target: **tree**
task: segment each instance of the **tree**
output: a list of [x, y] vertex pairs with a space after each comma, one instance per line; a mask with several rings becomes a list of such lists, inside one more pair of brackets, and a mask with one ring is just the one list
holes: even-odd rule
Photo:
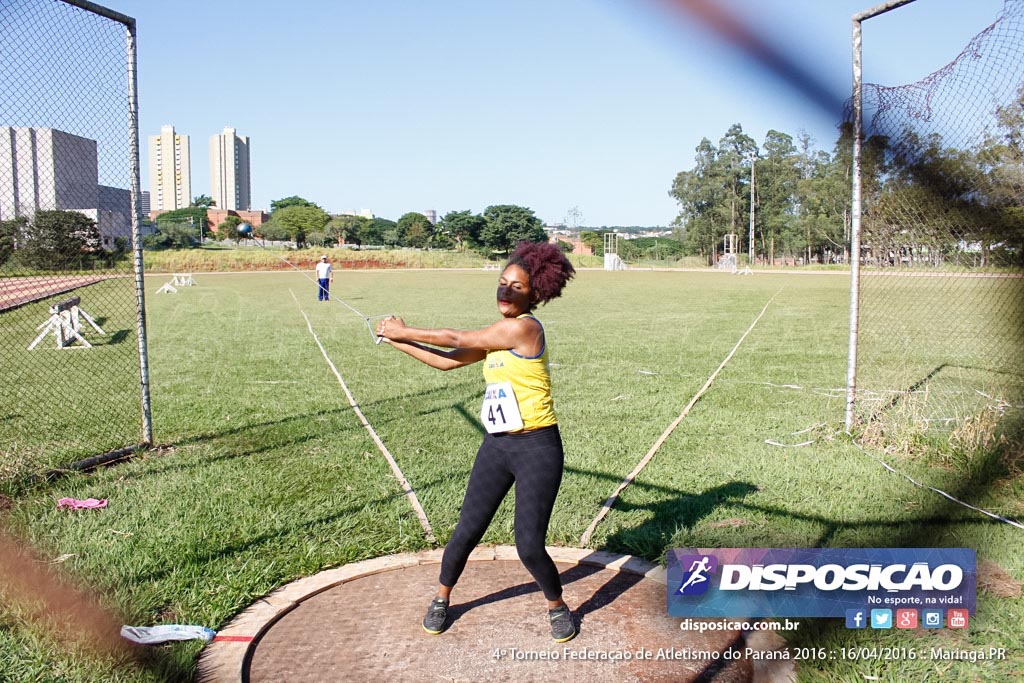
[[468, 210], [450, 212], [442, 217], [438, 227], [449, 236], [455, 243], [460, 251], [468, 247], [479, 246], [481, 233], [486, 224], [486, 219]]
[[583, 215], [578, 206], [574, 205], [567, 210], [565, 221], [566, 227], [574, 231], [576, 231], [583, 219]]
[[995, 242], [1001, 242], [1009, 235], [1001, 235], [1001, 212], [979, 166], [979, 152], [947, 147], [939, 133], [922, 136], [907, 130], [890, 149], [892, 159], [885, 186], [875, 206], [880, 218], [871, 225], [871, 238], [889, 265], [913, 264], [922, 261], [938, 266], [949, 256], [957, 257], [965, 241], [980, 246], [982, 265], [987, 265], [990, 246]]
[[644, 259], [658, 261], [674, 259], [683, 255], [684, 246], [678, 240], [662, 237], [645, 237], [619, 241], [619, 254], [625, 260], [635, 260]]
[[143, 246], [148, 249], [163, 249], [167, 248], [178, 249], [192, 248], [199, 245], [198, 229], [188, 223], [162, 223], [157, 226], [156, 230], [143, 238]]
[[196, 229], [197, 234], [201, 234], [208, 233], [210, 228], [206, 208], [198, 207], [193, 206], [166, 212], [157, 216], [156, 221], [158, 228], [162, 228], [166, 225], [187, 223]]
[[320, 208], [319, 206], [303, 198], [296, 196], [291, 196], [277, 200], [273, 200], [270, 205], [272, 214], [277, 212], [278, 210], [294, 206], [305, 207], [311, 207]]
[[402, 245], [417, 248], [424, 248], [429, 246], [434, 231], [433, 226], [425, 215], [414, 212], [409, 212], [400, 217], [396, 226]]
[[255, 229], [256, 234], [262, 239], [276, 242], [285, 241], [291, 238], [292, 232], [286, 227], [278, 224], [271, 220]]
[[323, 233], [325, 227], [330, 220], [330, 215], [318, 206], [309, 204], [303, 205], [293, 204], [275, 210], [272, 215], [271, 220], [275, 223], [288, 229], [296, 243], [297, 249], [306, 242], [306, 235], [314, 233]]
[[229, 215], [217, 226], [217, 234], [223, 239], [231, 238], [238, 242], [240, 237], [237, 228], [243, 221], [239, 216]]
[[847, 262], [851, 219], [850, 198], [851, 188], [850, 167], [846, 166], [823, 150], [816, 150], [809, 135], [802, 133], [798, 136], [800, 178], [797, 184], [796, 197], [798, 222], [807, 236], [808, 244], [818, 243], [823, 263], [832, 260]]
[[604, 240], [604, 235], [608, 233], [608, 230], [599, 230], [595, 231], [589, 230], [585, 230], [580, 233], [580, 238], [584, 245], [590, 248], [594, 255], [599, 256], [603, 256]]
[[797, 187], [800, 176], [797, 152], [791, 136], [775, 130], [768, 130], [762, 150], [764, 154], [756, 160], [756, 170], [757, 218], [761, 226], [762, 240], [761, 251], [767, 255], [776, 241], [782, 250], [796, 252], [808, 244], [806, 237], [800, 230], [795, 219]]
[[81, 268], [92, 262], [100, 246], [100, 234], [95, 222], [83, 214], [75, 211], [46, 210], [36, 212], [26, 231], [24, 245], [19, 248], [28, 266], [43, 269], [62, 269]]
[[216, 203], [209, 195], [200, 195], [192, 199], [191, 207], [208, 208], [216, 207]]
[[989, 133], [978, 153], [976, 162], [981, 176], [979, 200], [992, 209], [993, 223], [981, 236], [983, 255], [987, 256], [991, 244], [1001, 243], [1004, 254], [1003, 265], [1010, 265], [1013, 261], [1018, 265], [1024, 264], [1024, 187], [1024, 85], [1012, 102], [996, 109], [996, 130]]
[[0, 266], [7, 262], [14, 252], [16, 246], [21, 240], [27, 229], [28, 221], [26, 217], [20, 216], [10, 220], [0, 221]]
[[433, 227], [432, 234], [430, 238], [429, 247], [433, 249], [446, 250], [450, 250], [456, 247], [456, 243], [445, 225], [440, 220]]
[[[757, 146], [753, 139], [743, 133], [741, 125], [737, 123], [731, 126], [719, 143], [717, 161], [720, 176], [724, 182], [724, 188], [727, 201], [728, 233], [739, 233], [739, 226], [749, 214], [749, 184], [751, 175], [750, 168], [753, 159], [757, 157]], [[719, 212], [726, 213], [726, 207], [722, 206]]]
[[382, 245], [386, 244], [384, 233], [392, 230], [396, 227], [396, 223], [387, 219], [377, 217], [369, 220], [357, 226], [356, 230], [361, 245]]
[[507, 253], [520, 241], [537, 242], [547, 242], [547, 237], [542, 222], [536, 217], [531, 209], [515, 205], [495, 205], [487, 208], [483, 214], [486, 222], [480, 236], [483, 246], [492, 251]]
[[695, 166], [692, 170], [679, 172], [669, 193], [680, 204], [680, 212], [674, 222], [682, 228], [682, 239], [688, 253], [702, 255], [712, 262], [721, 233], [722, 209], [726, 200], [725, 181], [718, 158], [718, 150], [709, 139], [703, 138], [696, 148]]
[[358, 246], [362, 244], [362, 238], [358, 228], [369, 220], [365, 217], [344, 215], [344, 216], [333, 216], [326, 227], [326, 233], [328, 237], [337, 243], [353, 244]]

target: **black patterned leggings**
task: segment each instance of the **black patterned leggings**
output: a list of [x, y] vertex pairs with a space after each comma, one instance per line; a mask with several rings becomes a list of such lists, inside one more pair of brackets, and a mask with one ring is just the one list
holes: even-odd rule
[[547, 598], [552, 601], [561, 598], [562, 590], [557, 568], [545, 548], [546, 533], [562, 476], [564, 456], [558, 426], [554, 425], [519, 434], [486, 435], [474, 462], [457, 526], [444, 551], [439, 581], [443, 586], [454, 587], [464, 569], [469, 555], [479, 542], [502, 501], [514, 483], [515, 487], [515, 538], [518, 555]]

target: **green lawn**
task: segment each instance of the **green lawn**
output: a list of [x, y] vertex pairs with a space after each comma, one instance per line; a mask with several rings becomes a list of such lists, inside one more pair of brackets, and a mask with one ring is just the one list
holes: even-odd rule
[[[110, 449], [139, 444], [142, 440], [135, 291], [134, 278], [116, 277], [0, 313], [0, 342], [4, 349], [0, 375], [0, 493], [5, 492], [7, 479], [30, 472], [35, 473]], [[91, 316], [106, 334], [100, 336], [83, 317], [81, 334], [93, 347], [88, 349], [76, 340], [69, 348], [59, 349], [52, 333], [43, 338], [31, 352], [28, 347], [42, 330], [36, 328], [50, 317], [49, 307], [72, 296], [80, 297], [81, 309]]]
[[[165, 277], [147, 279], [155, 436], [166, 447], [109, 468], [30, 487], [3, 484], [12, 501], [6, 522], [125, 614], [129, 624], [192, 623], [219, 628], [255, 599], [294, 579], [346, 562], [430, 547], [387, 464], [355, 416], [305, 324], [303, 311], [361, 407], [415, 489], [441, 544], [451, 536], [481, 431], [475, 419], [483, 383], [479, 366], [442, 374], [371, 340], [365, 322], [339, 302], [317, 303], [313, 284], [296, 272], [197, 275], [198, 286], [173, 295], [153, 295]], [[1024, 576], [1023, 531], [972, 512], [886, 471], [841, 433], [845, 398], [848, 277], [830, 274], [732, 276], [720, 273], [583, 271], [560, 298], [538, 312], [547, 329], [557, 410], [566, 448], [566, 472], [551, 526], [549, 544], [574, 546], [603, 503], [724, 359], [771, 297], [776, 297], [721, 374], [598, 528], [590, 545], [662, 562], [669, 547], [967, 546], [1020, 581]], [[1024, 600], [980, 593], [978, 612], [968, 632], [878, 634], [848, 631], [839, 620], [820, 620], [786, 637], [795, 645], [1007, 646], [1009, 660], [983, 664], [939, 662], [837, 662], [800, 668], [800, 680], [1018, 680], [1023, 672]], [[333, 292], [365, 315], [399, 314], [414, 326], [479, 327], [496, 319], [493, 298], [497, 272], [471, 271], [342, 271]], [[53, 643], [14, 608], [0, 612], [0, 679], [82, 681], [189, 680], [200, 645], [193, 642], [161, 647], [142, 665], [112, 661]], [[1005, 456], [979, 452], [941, 461], [902, 450], [882, 456], [915, 479], [1002, 514], [1024, 517], [1024, 480], [1008, 475]], [[103, 511], [58, 512], [54, 501], [62, 496], [108, 498]], [[511, 505], [504, 505], [483, 541], [513, 544]], [[813, 439], [809, 447], [783, 448], [764, 441], [792, 444]]]

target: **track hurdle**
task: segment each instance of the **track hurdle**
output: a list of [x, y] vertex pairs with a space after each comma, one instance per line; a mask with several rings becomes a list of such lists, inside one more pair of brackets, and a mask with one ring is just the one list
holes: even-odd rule
[[57, 348], [68, 348], [77, 338], [87, 349], [92, 346], [81, 334], [83, 317], [101, 336], [106, 334], [91, 316], [80, 308], [80, 297], [72, 297], [53, 305], [49, 307], [50, 317], [36, 328], [43, 330], [28, 347], [28, 351], [34, 349], [48, 334], [53, 333], [57, 344]]

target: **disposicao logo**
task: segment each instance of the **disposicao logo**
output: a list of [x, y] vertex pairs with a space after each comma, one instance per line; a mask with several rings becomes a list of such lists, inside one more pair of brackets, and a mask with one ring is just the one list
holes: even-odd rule
[[[806, 548], [802, 549], [725, 548], [716, 550], [674, 549], [669, 551], [667, 559], [669, 615], [679, 617], [713, 617], [736, 616], [756, 617], [813, 616], [851, 618], [852, 610], [863, 612], [866, 618], [873, 610], [911, 609], [915, 612], [926, 608], [960, 608], [967, 614], [974, 611], [976, 570], [974, 550], [969, 549], [891, 549]], [[877, 624], [865, 618], [866, 625], [878, 628]]]

